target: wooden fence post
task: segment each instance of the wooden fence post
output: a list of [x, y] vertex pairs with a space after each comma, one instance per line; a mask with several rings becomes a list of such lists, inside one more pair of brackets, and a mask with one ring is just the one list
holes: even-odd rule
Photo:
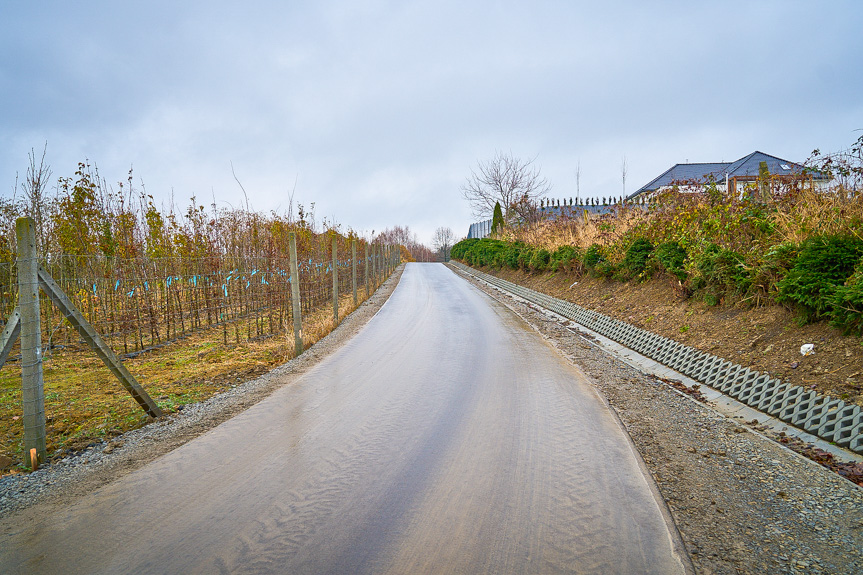
[[339, 322], [339, 306], [338, 277], [339, 272], [338, 270], [337, 247], [337, 239], [334, 232], [332, 239], [332, 264], [333, 290], [333, 312], [334, 322], [333, 327], [335, 328]]
[[[22, 363], [22, 403], [24, 435], [24, 465], [33, 469], [37, 468], [39, 463], [47, 460], [45, 426], [44, 391], [42, 360], [39, 297], [38, 264], [36, 252], [35, 223], [30, 217], [23, 217], [16, 220], [18, 282]], [[31, 461], [31, 449], [35, 450], [37, 461]]]
[[291, 287], [292, 297], [292, 306], [293, 324], [295, 340], [295, 357], [300, 355], [303, 351], [301, 314], [300, 305], [299, 277], [297, 257], [296, 236], [293, 231], [289, 235]]
[[352, 239], [352, 255], [351, 259], [352, 265], [352, 281], [353, 297], [353, 301], [355, 308], [358, 304], [357, 287], [357, 278], [356, 243], [356, 239]]

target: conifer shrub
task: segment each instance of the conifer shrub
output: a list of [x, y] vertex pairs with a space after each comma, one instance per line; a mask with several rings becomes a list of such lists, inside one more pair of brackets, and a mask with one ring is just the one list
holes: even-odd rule
[[757, 298], [756, 303], [764, 303], [776, 298], [778, 291], [778, 283], [789, 274], [788, 273], [795, 263], [799, 252], [799, 246], [792, 242], [783, 242], [768, 249], [763, 255], [753, 272], [752, 283], [752, 290]]
[[504, 263], [511, 269], [516, 271], [519, 267], [518, 261], [521, 249], [525, 245], [520, 242], [516, 242], [509, 245], [503, 255]]
[[722, 249], [716, 255], [714, 262], [714, 280], [718, 285], [742, 295], [748, 293], [752, 283], [750, 270], [747, 266], [744, 256], [732, 250]]
[[655, 257], [664, 271], [672, 275], [681, 281], [686, 281], [688, 274], [684, 268], [684, 264], [687, 254], [686, 250], [675, 241], [661, 243], [657, 246], [655, 252]]
[[605, 259], [600, 245], [594, 243], [589, 246], [585, 252], [583, 260], [584, 267], [592, 271], [596, 266], [599, 263]]
[[573, 262], [580, 259], [579, 250], [573, 246], [569, 245], [561, 245], [551, 255], [551, 268], [553, 272], [564, 271], [573, 271]]
[[695, 275], [692, 281], [692, 289], [697, 290], [706, 290], [705, 301], [712, 306], [720, 302], [724, 294], [731, 293], [742, 295], [747, 293], [752, 284], [751, 274], [742, 255], [729, 249], [722, 248], [714, 244], [710, 244], [695, 258]]
[[473, 245], [480, 241], [478, 238], [468, 238], [456, 243], [451, 249], [451, 259], [464, 260], [467, 253]]
[[492, 234], [497, 234], [501, 232], [504, 226], [504, 222], [502, 210], [499, 202], [496, 202], [494, 207], [493, 214], [491, 229]]
[[[785, 278], [778, 282], [778, 292], [777, 301], [797, 304], [802, 313], [803, 321], [813, 321], [828, 317], [835, 304], [835, 296], [838, 287], [843, 285], [855, 272], [855, 268], [863, 255], [863, 240], [852, 236], [830, 235], [832, 236], [813, 236], [803, 241], [795, 263]], [[855, 281], [849, 294], [853, 296]]]
[[542, 271], [550, 267], [551, 258], [551, 254], [548, 250], [543, 248], [534, 251], [529, 262], [529, 266], [532, 271]]
[[720, 247], [715, 244], [710, 244], [695, 258], [695, 268], [696, 272], [692, 284], [693, 289], [711, 288], [720, 292], [733, 291], [741, 294], [745, 294], [752, 282], [744, 257], [740, 254], [734, 251]]
[[640, 276], [645, 270], [649, 259], [654, 249], [653, 244], [648, 240], [644, 238], [637, 238], [628, 248], [621, 266], [621, 271], [626, 278], [634, 278]]
[[618, 268], [611, 262], [607, 260], [603, 259], [597, 263], [593, 269], [594, 275], [601, 278], [613, 278], [618, 271]]
[[856, 266], [855, 271], [846, 281], [843, 285], [838, 286], [830, 299], [831, 308], [830, 312], [831, 324], [841, 329], [847, 334], [863, 335], [863, 257]]
[[529, 246], [525, 245], [520, 248], [517, 260], [518, 268], [526, 271], [530, 271], [530, 262], [532, 258], [533, 254], [533, 249]]

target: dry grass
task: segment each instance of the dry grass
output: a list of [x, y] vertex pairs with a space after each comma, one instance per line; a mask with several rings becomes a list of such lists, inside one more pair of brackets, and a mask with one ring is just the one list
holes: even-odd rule
[[831, 193], [825, 193], [806, 189], [780, 206], [774, 214], [775, 230], [784, 240], [799, 243], [813, 235], [832, 235], [836, 234], [853, 235], [862, 239], [860, 226], [863, 221], [863, 195], [859, 192], [852, 194], [838, 188]]
[[[178, 342], [143, 354], [124, 363], [164, 411], [169, 414], [186, 404], [202, 401], [235, 385], [264, 373], [294, 357], [294, 339], [291, 325], [282, 326], [280, 333], [247, 339], [244, 334], [255, 333], [254, 320], [233, 323], [228, 329], [228, 343], [224, 343], [223, 327], [216, 327], [199, 331]], [[88, 351], [52, 353], [44, 360], [44, 379], [47, 447], [50, 457], [56, 457], [84, 447], [93, 442], [116, 436], [147, 423], [148, 417], [97, 357]], [[14, 473], [22, 470], [17, 464], [23, 459], [23, 428], [21, 420], [21, 383], [19, 362], [8, 362], [0, 371], [0, 473]], [[331, 305], [326, 305], [303, 317], [303, 340], [306, 349], [335, 329]], [[356, 309], [350, 293], [340, 297], [340, 321]], [[358, 294], [359, 304], [368, 298], [364, 288], [360, 287]]]
[[648, 217], [647, 211], [639, 208], [619, 208], [616, 213], [599, 216], [586, 213], [579, 217], [544, 221], [532, 226], [523, 228], [508, 228], [500, 238], [507, 241], [519, 241], [551, 251], [565, 245], [586, 248], [593, 244], [608, 246], [615, 243]]
[[[676, 240], [685, 235], [693, 246], [699, 244], [698, 238], [744, 252], [756, 241], [763, 246], [788, 241], [798, 244], [812, 235], [852, 235], [863, 238], [863, 194], [838, 188], [827, 191], [817, 191], [810, 187], [799, 190], [786, 190], [784, 195], [775, 198], [764, 208], [773, 228], [769, 231], [756, 231], [746, 228], [746, 220], [739, 212], [747, 206], [729, 198], [713, 206], [705, 194], [670, 194], [650, 211], [637, 207], [618, 208], [614, 213], [598, 216], [585, 214], [579, 217], [543, 221], [527, 227], [506, 229], [499, 238], [508, 241], [521, 241], [530, 245], [552, 251], [564, 245], [586, 248], [595, 243], [606, 248], [606, 255], [612, 260], [623, 254], [627, 238], [637, 235], [645, 236], [656, 242]], [[746, 246], [734, 246], [732, 240], [739, 235], [746, 238]], [[706, 224], [716, 224], [710, 229]]]

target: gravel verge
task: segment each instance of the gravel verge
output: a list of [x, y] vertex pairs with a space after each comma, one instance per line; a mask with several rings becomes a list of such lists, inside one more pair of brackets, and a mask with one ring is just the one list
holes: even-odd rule
[[284, 385], [289, 385], [325, 357], [330, 354], [360, 331], [385, 303], [397, 285], [405, 265], [401, 265], [374, 293], [329, 334], [316, 343], [298, 357], [255, 379], [238, 384], [231, 389], [199, 403], [186, 405], [182, 410], [106, 442], [93, 445], [82, 451], [45, 466], [34, 472], [0, 477], [0, 520], [11, 523], [38, 515], [69, 504], [73, 500], [137, 469], [199, 436], [262, 400]]
[[515, 311], [587, 375], [615, 410], [633, 440], [669, 508], [696, 569], [701, 574], [863, 573], [863, 490], [843, 478], [685, 396], [657, 378], [645, 374], [615, 358], [584, 337], [576, 334], [532, 304], [522, 303], [468, 276], [467, 280]]

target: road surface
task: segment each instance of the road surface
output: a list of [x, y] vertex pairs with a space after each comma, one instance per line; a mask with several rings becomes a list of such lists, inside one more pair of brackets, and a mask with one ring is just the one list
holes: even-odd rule
[[0, 572], [5, 573], [531, 573], [686, 573], [676, 534], [624, 431], [584, 376], [515, 315], [440, 264], [409, 264], [389, 301], [357, 336], [299, 379], [233, 419], [137, 471], [86, 496], [62, 512], [33, 524], [6, 526], [0, 540]]

